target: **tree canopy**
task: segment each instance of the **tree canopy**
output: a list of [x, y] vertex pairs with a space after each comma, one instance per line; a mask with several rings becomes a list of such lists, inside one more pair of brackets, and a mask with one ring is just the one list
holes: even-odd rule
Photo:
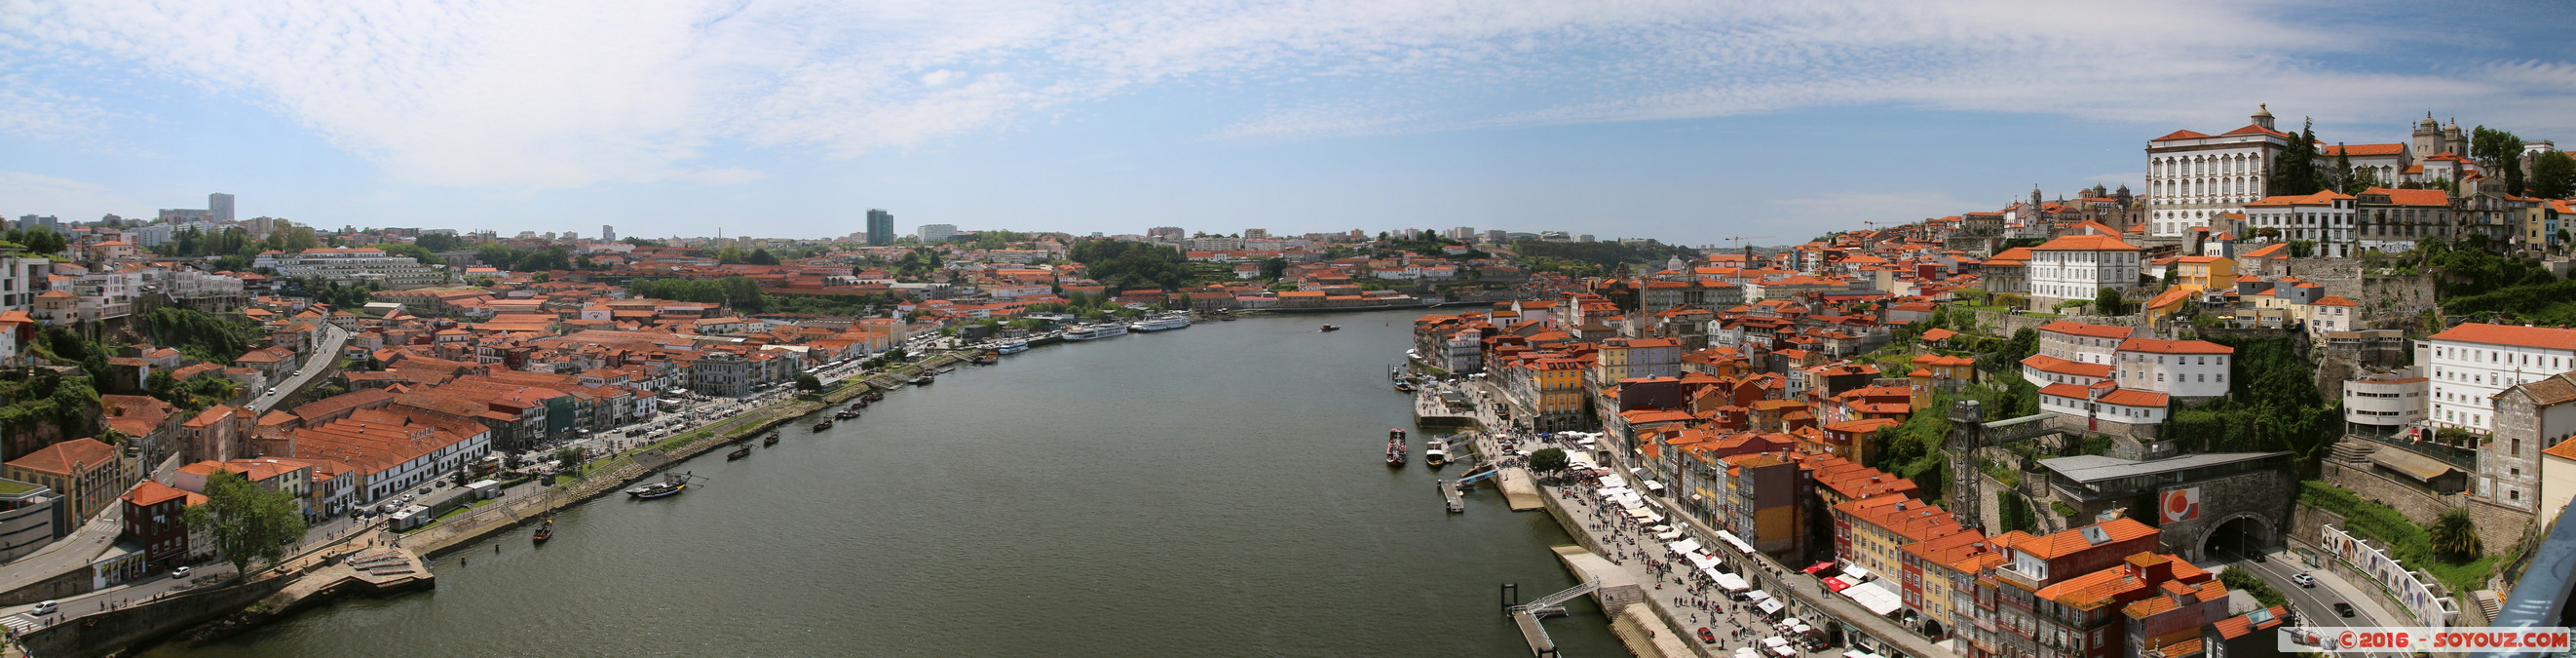
[[208, 502], [187, 509], [183, 517], [191, 530], [204, 533], [212, 539], [218, 554], [239, 572], [247, 574], [253, 562], [272, 563], [284, 555], [291, 542], [301, 539], [306, 530], [301, 504], [292, 492], [266, 488], [251, 482], [240, 472], [218, 471], [206, 479], [204, 490]]
[[1071, 259], [1085, 265], [1088, 276], [1113, 291], [1150, 288], [1157, 289], [1178, 288], [1188, 281], [1190, 274], [1183, 254], [1173, 247], [1148, 243], [1099, 239], [1078, 240], [1071, 248]]

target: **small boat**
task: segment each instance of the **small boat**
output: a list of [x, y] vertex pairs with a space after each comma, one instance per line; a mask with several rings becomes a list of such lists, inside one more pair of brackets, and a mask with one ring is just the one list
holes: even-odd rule
[[1321, 327], [1321, 332], [1329, 332], [1338, 331], [1341, 327], [1331, 324], [1326, 324]]
[[768, 447], [773, 446], [779, 442], [781, 437], [778, 432], [774, 431], [763, 439], [763, 446]]
[[666, 473], [664, 481], [649, 484], [627, 490], [631, 497], [642, 499], [652, 499], [673, 496], [683, 492], [687, 487], [691, 478], [690, 473]]
[[747, 443], [740, 445], [734, 450], [727, 454], [728, 461], [742, 459], [749, 456], [752, 452], [752, 447]]
[[912, 379], [910, 383], [916, 386], [927, 386], [935, 383], [935, 375], [925, 372]]
[[999, 362], [999, 352], [995, 351], [987, 351], [976, 354], [969, 360], [978, 365], [992, 365]]
[[532, 538], [535, 543], [542, 544], [549, 540], [553, 534], [552, 529], [552, 521], [551, 517], [547, 517], [533, 534]]
[[1440, 468], [1449, 462], [1449, 455], [1446, 449], [1444, 441], [1435, 438], [1427, 442], [1424, 454], [1424, 458], [1426, 465], [1434, 469]]
[[884, 397], [882, 390], [873, 390], [873, 389], [863, 394], [860, 398], [862, 402], [868, 402], [881, 401]]
[[1395, 390], [1402, 392], [1412, 392], [1417, 389], [1412, 383], [1403, 381], [1397, 381], [1393, 386]]
[[810, 431], [815, 432], [821, 432], [829, 429], [834, 425], [834, 420], [826, 419], [812, 426]]
[[1407, 448], [1405, 442], [1400, 438], [1390, 440], [1386, 448], [1386, 464], [1391, 467], [1401, 467], [1407, 463]]
[[834, 418], [840, 420], [846, 420], [858, 418], [861, 412], [854, 410], [843, 410], [835, 414]]

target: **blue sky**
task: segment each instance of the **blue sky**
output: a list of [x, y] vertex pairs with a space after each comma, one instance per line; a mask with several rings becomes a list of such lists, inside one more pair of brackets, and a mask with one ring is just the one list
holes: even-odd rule
[[0, 1], [0, 215], [149, 216], [159, 207], [202, 207], [207, 191], [238, 194], [240, 211], [327, 226], [406, 226], [664, 235], [828, 236], [858, 231], [866, 208], [890, 208], [899, 224], [1124, 233], [1164, 224], [1224, 233], [1257, 226], [1278, 232], [1466, 226], [1714, 242], [1735, 234], [1798, 241], [1826, 231], [1995, 208], [2039, 185], [2052, 197], [2100, 182], [2138, 184], [2144, 141], [2175, 129], [2228, 130], [2264, 102], [2288, 124], [2314, 116], [2326, 141], [2395, 142], [2423, 111], [2576, 146], [2576, 10], [2550, 3], [2385, 4], [2243, 2], [2067, 3], [1328, 1], [1315, 0], [1057, 3], [1011, 0], [832, 2], [114, 2]]

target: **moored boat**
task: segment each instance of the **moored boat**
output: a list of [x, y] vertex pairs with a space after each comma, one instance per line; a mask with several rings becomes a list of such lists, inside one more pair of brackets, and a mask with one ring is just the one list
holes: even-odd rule
[[858, 418], [861, 415], [859, 411], [846, 409], [835, 414], [834, 418], [840, 420], [846, 420]]
[[751, 454], [752, 448], [747, 442], [740, 445], [734, 450], [727, 454], [727, 461], [743, 459]]
[[833, 426], [834, 421], [830, 419], [826, 419], [812, 426], [810, 431], [815, 432], [821, 432], [829, 429]]
[[935, 375], [925, 372], [911, 379], [910, 383], [916, 386], [927, 386], [935, 383]]
[[863, 394], [860, 398], [862, 402], [868, 402], [881, 401], [884, 397], [882, 390], [875, 390], [873, 389]]
[[1424, 459], [1427, 466], [1437, 469], [1443, 466], [1449, 462], [1449, 455], [1446, 449], [1445, 442], [1435, 437], [1427, 443], [1424, 453]]
[[1130, 325], [1131, 329], [1138, 332], [1155, 332], [1189, 327], [1191, 322], [1187, 314], [1174, 312], [1161, 314], [1137, 322]]
[[1386, 450], [1386, 464], [1391, 467], [1401, 467], [1407, 463], [1407, 446], [1402, 438], [1394, 438], [1389, 441]]
[[1063, 336], [1063, 340], [1074, 341], [1086, 341], [1125, 335], [1129, 332], [1129, 326], [1123, 323], [1113, 322], [1102, 322], [1074, 328], [1065, 332]]
[[1030, 345], [1024, 340], [1010, 339], [999, 341], [995, 344], [995, 351], [1000, 354], [1007, 355], [1026, 351]]
[[666, 473], [663, 481], [648, 484], [627, 490], [631, 497], [641, 499], [650, 499], [673, 496], [683, 492], [688, 486], [692, 475], [685, 473]]
[[1417, 389], [1412, 383], [1404, 381], [1398, 381], [1393, 386], [1395, 390], [1402, 392], [1412, 392]]
[[1320, 331], [1329, 332], [1338, 331], [1341, 327], [1331, 324], [1323, 324]]
[[552, 520], [550, 516], [543, 520], [541, 525], [534, 533], [532, 537], [533, 541], [538, 544], [544, 543], [550, 539], [553, 533], [552, 528]]
[[763, 447], [775, 446], [780, 440], [780, 433], [773, 431], [763, 439]]

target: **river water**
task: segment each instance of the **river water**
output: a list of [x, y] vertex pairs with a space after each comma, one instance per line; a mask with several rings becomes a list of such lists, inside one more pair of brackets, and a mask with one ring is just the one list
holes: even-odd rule
[[[1471, 495], [1467, 514], [1449, 515], [1419, 459], [1400, 471], [1382, 464], [1386, 428], [1409, 425], [1408, 399], [1388, 389], [1385, 371], [1407, 347], [1411, 312], [1259, 318], [1029, 350], [990, 367], [965, 366], [928, 388], [907, 388], [821, 435], [792, 424], [779, 445], [729, 463], [716, 451], [680, 467], [708, 479], [683, 496], [655, 501], [601, 498], [560, 513], [553, 541], [534, 548], [524, 527], [438, 560], [435, 592], [333, 604], [219, 643], [150, 649], [158, 657], [793, 655], [978, 656], [1527, 656], [1525, 644], [1498, 608], [1498, 585], [1518, 581], [1524, 601], [1575, 584], [1544, 547], [1571, 541], [1544, 513], [1510, 513], [1491, 489]], [[1587, 598], [1548, 626], [1567, 656], [1624, 655]]]

